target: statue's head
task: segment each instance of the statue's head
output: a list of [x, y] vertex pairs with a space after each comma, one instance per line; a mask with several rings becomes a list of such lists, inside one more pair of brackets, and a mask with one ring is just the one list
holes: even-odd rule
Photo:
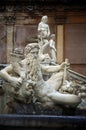
[[55, 37], [55, 34], [51, 34], [50, 37], [51, 38]]
[[39, 47], [38, 43], [31, 43], [26, 45], [24, 53], [25, 57], [28, 57], [29, 54], [32, 54], [35, 58], [38, 57]]
[[41, 21], [44, 21], [42, 22], [47, 23], [48, 19], [48, 17], [46, 15], [42, 17]]
[[51, 39], [55, 40], [55, 34], [51, 34], [50, 36], [50, 40]]

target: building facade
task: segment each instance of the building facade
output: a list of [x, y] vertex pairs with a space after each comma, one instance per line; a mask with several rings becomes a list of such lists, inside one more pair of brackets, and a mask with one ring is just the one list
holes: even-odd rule
[[57, 60], [59, 64], [60, 63], [66, 59], [64, 58], [68, 58], [70, 62], [71, 69], [81, 74], [86, 75], [86, 6], [83, 0], [81, 2], [78, 0], [72, 1], [74, 0], [37, 0], [39, 1], [33, 0], [18, 0], [16, 3], [16, 0], [9, 0], [5, 3], [1, 2], [0, 9], [0, 64], [6, 64], [10, 63], [10, 53], [17, 47], [21, 48], [23, 49], [27, 43], [26, 41], [31, 42], [32, 39], [37, 38], [37, 27], [43, 15], [47, 15], [49, 19], [48, 23], [50, 27], [51, 34], [55, 32], [56, 38]]

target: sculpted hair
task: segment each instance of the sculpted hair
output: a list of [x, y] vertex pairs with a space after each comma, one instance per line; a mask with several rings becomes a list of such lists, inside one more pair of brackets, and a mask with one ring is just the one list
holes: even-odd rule
[[27, 44], [25, 48], [24, 53], [26, 56], [29, 52], [30, 53], [31, 50], [35, 48], [37, 48], [39, 51], [39, 47], [38, 43], [30, 43], [32, 44]]
[[38, 43], [32, 43], [27, 45], [26, 44], [25, 50], [25, 54], [27, 57], [27, 58], [26, 62], [27, 60], [26, 65], [27, 75], [27, 79], [31, 79], [32, 81], [36, 82], [38, 78], [38, 73], [40, 66], [38, 58], [34, 58], [34, 56], [30, 53], [33, 48], [33, 51], [36, 47], [39, 51], [39, 47]]

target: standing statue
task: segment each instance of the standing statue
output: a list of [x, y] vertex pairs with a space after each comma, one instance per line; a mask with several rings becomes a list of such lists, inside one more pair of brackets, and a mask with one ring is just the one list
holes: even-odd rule
[[[8, 92], [15, 98], [13, 99], [19, 100], [25, 103], [30, 103], [30, 101], [35, 102], [36, 102], [36, 100], [46, 107], [51, 107], [57, 104], [67, 105], [72, 106], [76, 106], [81, 102], [81, 98], [78, 96], [74, 94], [66, 93], [64, 94], [59, 92], [60, 87], [61, 88], [63, 80], [64, 73], [64, 69], [67, 64], [68, 63], [64, 62], [62, 64], [54, 66], [53, 65], [49, 66], [49, 65], [46, 66], [42, 64], [40, 64], [38, 55], [39, 51], [39, 47], [38, 43], [32, 43], [27, 45], [26, 44], [24, 55], [25, 57], [26, 58], [21, 61], [14, 66], [11, 64], [5, 68], [0, 71], [0, 75], [6, 82], [7, 80], [8, 85], [5, 86], [6, 91], [10, 91]], [[51, 77], [46, 81], [43, 80], [43, 74], [41, 73], [53, 73]]]
[[52, 34], [51, 33], [49, 42], [50, 46], [50, 52], [53, 65], [54, 64], [58, 63], [57, 62], [56, 54], [55, 41], [55, 34]]
[[38, 25], [38, 34], [39, 38], [43, 38], [43, 39], [47, 38], [46, 39], [49, 37], [50, 33], [49, 25], [47, 24], [48, 20], [48, 17], [47, 16], [43, 16], [40, 23]]
[[38, 25], [38, 36], [40, 48], [41, 53], [44, 53], [44, 50], [45, 48], [49, 43], [48, 39], [50, 34], [50, 29], [48, 23], [47, 25], [48, 19], [48, 17], [46, 15], [42, 17], [41, 21]]

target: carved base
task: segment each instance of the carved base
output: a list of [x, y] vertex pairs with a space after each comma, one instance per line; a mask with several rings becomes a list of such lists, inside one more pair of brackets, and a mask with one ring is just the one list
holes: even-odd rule
[[46, 108], [44, 107], [38, 102], [34, 104], [35, 103], [31, 103], [27, 104], [22, 102], [15, 99], [16, 100], [13, 100], [9, 101], [5, 107], [5, 110], [4, 108], [3, 114], [22, 114], [37, 115], [54, 115], [58, 116], [56, 115], [63, 116], [61, 115], [65, 116], [63, 115], [70, 116], [86, 116], [86, 109], [81, 109], [77, 107], [78, 108], [70, 108], [66, 106], [63, 106], [59, 105], [55, 107], [50, 108]]

